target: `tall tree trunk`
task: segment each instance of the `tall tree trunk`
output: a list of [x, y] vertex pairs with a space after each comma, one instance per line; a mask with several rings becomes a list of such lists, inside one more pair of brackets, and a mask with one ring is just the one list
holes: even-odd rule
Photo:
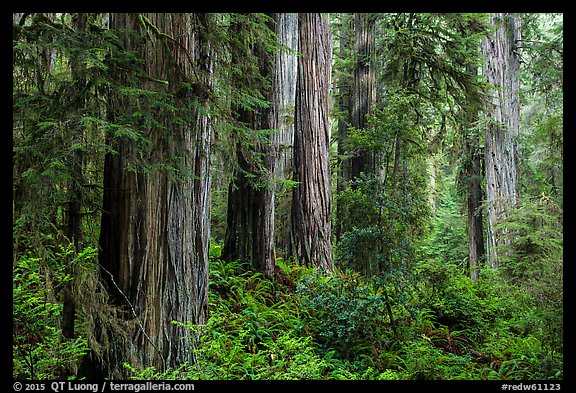
[[[464, 110], [462, 131], [464, 160], [462, 173], [466, 191], [467, 216], [468, 258], [468, 266], [470, 273], [471, 281], [476, 282], [479, 278], [479, 268], [485, 258], [483, 218], [481, 207], [483, 194], [482, 189], [482, 153], [480, 147], [480, 138], [479, 131], [474, 127], [478, 120], [478, 107], [469, 104]], [[472, 62], [466, 66], [467, 74], [478, 77], [478, 66]], [[465, 34], [464, 26], [460, 26], [461, 33]], [[474, 47], [479, 51], [479, 46]]]
[[277, 33], [279, 40], [289, 50], [283, 50], [276, 58], [276, 70], [274, 74], [272, 84], [279, 86], [275, 91], [279, 93], [278, 102], [278, 119], [277, 132], [273, 133], [272, 138], [277, 147], [277, 165], [274, 172], [276, 182], [275, 203], [275, 242], [276, 254], [286, 258], [293, 254], [293, 246], [291, 226], [292, 214], [291, 216], [292, 190], [285, 185], [287, 181], [292, 180], [293, 172], [294, 115], [295, 109], [297, 58], [295, 53], [298, 49], [298, 13], [279, 13], [277, 21]]
[[[357, 129], [365, 129], [373, 105], [376, 99], [376, 70], [374, 62], [375, 50], [375, 31], [376, 20], [373, 15], [362, 13], [355, 13], [354, 28], [355, 33], [354, 44], [355, 65], [351, 104], [351, 126]], [[351, 176], [352, 179], [358, 177], [363, 172], [376, 174], [376, 165], [375, 152], [363, 148], [356, 154], [350, 158]]]
[[[142, 88], [172, 93], [185, 82], [197, 86], [196, 92], [190, 91], [178, 104], [186, 106], [190, 112], [186, 125], [173, 121], [163, 113], [154, 114], [163, 127], [145, 129], [151, 148], [140, 152], [132, 139], [110, 137], [108, 142], [117, 153], [106, 155], [104, 173], [104, 195], [99, 258], [108, 287], [117, 303], [126, 306], [138, 317], [139, 327], [134, 334], [131, 348], [125, 348], [126, 353], [118, 355], [119, 362], [131, 356], [137, 360], [137, 366], [154, 366], [161, 370], [191, 361], [194, 343], [189, 339], [190, 331], [171, 322], [175, 321], [202, 324], [207, 320], [207, 309], [210, 197], [210, 173], [209, 168], [211, 137], [211, 128], [206, 114], [207, 102], [200, 92], [209, 90], [208, 80], [211, 70], [209, 62], [208, 46], [204, 40], [204, 30], [209, 21], [208, 14], [144, 14], [142, 19], [133, 14], [112, 14], [110, 20], [111, 29], [118, 31], [138, 31], [149, 39], [142, 46], [126, 35], [123, 44], [125, 50], [137, 50], [145, 59], [144, 70], [149, 79]], [[129, 170], [127, 166], [139, 154], [144, 154], [146, 161], [152, 164], [174, 162], [177, 169], [177, 176], [162, 169], [154, 169], [146, 172]], [[125, 99], [121, 107], [113, 106], [109, 108], [112, 120], [135, 108], [134, 99]], [[144, 20], [153, 26], [142, 32]], [[168, 87], [153, 81], [166, 80]], [[194, 101], [192, 106], [186, 100]]]
[[[283, 135], [273, 132], [267, 140], [259, 142], [255, 147], [255, 153], [262, 157], [262, 162], [258, 164], [244, 155], [253, 153], [243, 151], [239, 142], [237, 149], [238, 165], [239, 169], [230, 184], [228, 198], [227, 232], [222, 257], [229, 260], [238, 259], [250, 260], [255, 269], [269, 276], [274, 275], [275, 257], [274, 243], [275, 235], [275, 180], [279, 159], [279, 145]], [[271, 86], [262, 94], [269, 101], [269, 107], [259, 109], [256, 113], [240, 109], [241, 121], [253, 130], [278, 130], [283, 86], [282, 69], [278, 60], [279, 54], [271, 55], [259, 44], [253, 49], [256, 57], [260, 59], [260, 74], [271, 79]], [[275, 22], [271, 28], [277, 36], [281, 37], [282, 14], [272, 14], [271, 16]]]
[[510, 241], [505, 231], [496, 228], [497, 224], [508, 216], [508, 209], [516, 203], [517, 195], [517, 163], [518, 151], [517, 138], [519, 134], [519, 58], [516, 47], [517, 42], [521, 39], [520, 32], [521, 25], [519, 16], [507, 14], [491, 14], [489, 23], [496, 28], [492, 37], [484, 39], [483, 54], [485, 58], [484, 73], [488, 81], [494, 88], [487, 101], [487, 114], [488, 124], [485, 131], [485, 163], [487, 214], [487, 263], [492, 268], [499, 266], [498, 247]]
[[273, 134], [273, 138], [279, 145], [278, 157], [279, 155], [276, 171], [277, 175], [284, 179], [288, 178], [292, 175], [293, 159], [294, 125], [294, 120], [296, 85], [297, 57], [295, 53], [298, 49], [298, 13], [281, 13], [274, 14], [277, 25], [275, 32], [277, 35], [280, 43], [286, 47], [275, 57], [275, 71], [273, 75], [272, 83], [278, 86], [273, 92], [279, 96], [276, 99], [278, 106], [278, 132]]
[[300, 184], [294, 188], [292, 209], [294, 221], [293, 226], [297, 257], [300, 262], [308, 266], [315, 266], [324, 271], [333, 271], [332, 252], [331, 193], [331, 184], [329, 162], [329, 151], [330, 125], [328, 116], [329, 108], [328, 96], [331, 67], [331, 47], [328, 16], [315, 13], [300, 13], [299, 18], [299, 51], [297, 79], [294, 147], [295, 179]]
[[[340, 95], [339, 100], [340, 112], [345, 115], [339, 122], [338, 135], [338, 154], [340, 159], [339, 166], [340, 170], [337, 187], [339, 192], [346, 189], [350, 181], [357, 178], [362, 173], [376, 174], [378, 170], [377, 153], [364, 147], [350, 151], [348, 146], [349, 134], [349, 126], [358, 129], [366, 129], [372, 108], [376, 100], [377, 87], [376, 80], [375, 53], [376, 21], [375, 15], [360, 13], [352, 14], [350, 22], [343, 17], [343, 26], [341, 34], [340, 50], [343, 55], [348, 46], [352, 46], [354, 63], [352, 80], [349, 82], [344, 75], [339, 82]], [[340, 202], [337, 207], [338, 212], [336, 226], [336, 239], [339, 240], [342, 234], [342, 228], [347, 215], [345, 206]]]
[[[238, 148], [237, 150], [239, 170], [229, 185], [227, 220], [227, 229], [222, 258], [228, 260], [243, 260], [250, 261], [255, 269], [269, 276], [273, 275], [275, 262], [274, 255], [274, 191], [272, 181], [272, 172], [261, 172], [257, 174], [256, 182], [263, 182], [257, 185], [252, 177], [247, 176], [244, 172], [253, 173], [259, 169], [254, 168], [244, 156], [245, 153]], [[266, 155], [263, 165], [267, 170], [272, 170], [272, 147], [267, 143], [259, 146], [259, 152]]]
[[[466, 189], [467, 217], [467, 227], [468, 245], [469, 253], [468, 262], [472, 281], [477, 281], [479, 277], [479, 267], [484, 258], [484, 241], [483, 222], [482, 215], [480, 210], [482, 201], [481, 167], [482, 157], [480, 152], [478, 135], [464, 135], [464, 154], [466, 158], [464, 165], [464, 173]], [[467, 121], [468, 125], [474, 124], [471, 119]]]

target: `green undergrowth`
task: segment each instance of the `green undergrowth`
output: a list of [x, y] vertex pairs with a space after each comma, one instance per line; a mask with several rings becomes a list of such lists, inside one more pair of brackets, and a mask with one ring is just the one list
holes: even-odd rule
[[406, 285], [402, 274], [368, 278], [349, 270], [323, 275], [312, 269], [278, 259], [276, 277], [269, 278], [251, 270], [249, 266], [237, 261], [224, 261], [219, 258], [219, 246], [212, 246], [208, 322], [202, 328], [187, 324], [198, 343], [194, 353], [194, 362], [161, 373], [154, 369], [137, 370], [125, 364], [134, 379], [167, 379], [222, 380], [292, 379], [403, 380], [491, 379], [500, 380], [529, 379], [562, 379], [562, 349], [548, 339], [546, 323], [539, 314], [537, 304], [530, 294], [511, 284], [497, 273], [484, 270], [479, 282], [473, 282], [453, 265], [432, 260], [421, 261], [409, 274], [416, 285]]
[[[181, 321], [174, 322], [188, 327], [196, 345], [192, 362], [164, 372], [153, 368], [139, 369], [124, 363], [125, 372], [133, 379], [252, 380], [330, 379], [359, 380], [472, 380], [535, 380], [562, 379], [563, 360], [561, 312], [544, 303], [535, 285], [516, 285], [509, 276], [488, 269], [480, 271], [480, 279], [473, 283], [460, 266], [436, 257], [424, 258], [409, 269], [388, 272], [381, 276], [368, 277], [350, 270], [335, 269], [334, 273], [326, 275], [291, 261], [277, 260], [275, 277], [267, 277], [241, 262], [221, 260], [219, 245], [212, 245], [208, 304], [209, 316], [207, 323], [200, 327]], [[89, 271], [94, 269], [95, 249], [89, 247], [79, 252], [63, 247], [51, 250], [42, 258], [24, 254], [15, 260], [13, 283], [14, 328], [13, 333], [14, 379], [52, 379], [73, 378], [80, 361], [88, 351], [88, 339], [79, 320], [77, 339], [64, 339], [61, 330], [63, 289], [75, 273], [77, 285], [85, 288]], [[79, 319], [87, 319], [79, 308]]]
[[12, 338], [13, 358], [13, 375], [14, 379], [31, 380], [73, 378], [80, 360], [88, 351], [88, 340], [80, 334], [75, 338], [65, 338], [62, 333], [62, 321], [63, 311], [62, 300], [64, 289], [72, 283], [72, 272], [80, 266], [89, 266], [96, 253], [95, 249], [88, 247], [80, 252], [75, 252], [72, 247], [52, 247], [41, 257], [33, 256], [27, 252], [16, 259], [13, 266], [13, 334]]

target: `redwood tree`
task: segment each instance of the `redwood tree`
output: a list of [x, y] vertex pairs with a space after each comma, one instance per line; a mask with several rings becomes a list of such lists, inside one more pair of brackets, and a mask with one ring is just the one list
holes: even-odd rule
[[[477, 103], [473, 100], [469, 100], [468, 105], [463, 105], [462, 110], [463, 114], [459, 125], [462, 137], [462, 152], [464, 157], [460, 174], [461, 180], [464, 184], [467, 213], [468, 261], [468, 266], [470, 270], [470, 276], [473, 281], [477, 281], [479, 277], [479, 268], [485, 259], [484, 230], [482, 206], [483, 189], [482, 185], [483, 159], [481, 146], [481, 130], [477, 125], [479, 121], [479, 113], [482, 109], [482, 101]], [[466, 46], [474, 55], [465, 67], [466, 71], [470, 76], [478, 77], [478, 67], [475, 59], [480, 56], [480, 40], [477, 44], [472, 42]], [[470, 23], [457, 23], [458, 32], [463, 36], [467, 34], [481, 32], [480, 26]]]
[[[365, 129], [374, 104], [376, 100], [376, 69], [375, 62], [376, 40], [376, 15], [361, 13], [356, 13], [354, 21], [354, 55], [355, 59], [354, 76], [351, 105], [351, 126], [358, 129]], [[367, 149], [362, 149], [358, 152], [350, 159], [351, 179], [356, 178], [363, 172], [377, 174], [377, 161], [375, 158], [375, 153]]]
[[331, 271], [333, 267], [332, 255], [331, 186], [329, 159], [329, 145], [330, 131], [328, 94], [331, 68], [331, 47], [328, 16], [316, 13], [300, 13], [298, 21], [299, 43], [299, 56], [297, 70], [294, 151], [294, 180], [300, 183], [294, 188], [292, 208], [294, 237], [296, 256], [300, 262], [308, 266], [315, 266], [324, 271]]
[[495, 268], [499, 265], [498, 246], [505, 244], [509, 238], [504, 231], [497, 228], [498, 223], [507, 217], [509, 208], [515, 204], [517, 199], [517, 172], [519, 121], [519, 91], [520, 87], [519, 72], [520, 61], [517, 46], [521, 36], [520, 18], [516, 15], [499, 13], [490, 15], [490, 24], [495, 28], [492, 36], [486, 38], [483, 45], [483, 52], [485, 59], [484, 74], [489, 84], [494, 87], [487, 100], [487, 126], [485, 130], [485, 169], [487, 212], [487, 261], [490, 267]]
[[274, 171], [275, 183], [275, 250], [277, 256], [287, 257], [292, 254], [293, 246], [291, 230], [291, 224], [292, 218], [291, 214], [292, 192], [290, 188], [290, 179], [292, 181], [294, 129], [294, 121], [296, 82], [297, 60], [296, 52], [298, 48], [298, 13], [279, 13], [277, 17], [277, 31], [278, 39], [286, 50], [281, 50], [276, 59], [275, 65], [276, 69], [271, 83], [279, 87], [274, 91], [279, 95], [277, 99], [278, 105], [278, 119], [277, 130], [271, 136], [277, 148], [276, 153], [278, 157]]
[[[269, 103], [255, 108], [247, 108], [237, 105], [238, 120], [243, 127], [248, 127], [243, 130], [246, 135], [238, 137], [236, 145], [237, 167], [228, 191], [227, 230], [222, 257], [228, 260], [240, 259], [250, 261], [255, 269], [269, 276], [273, 276], [275, 263], [275, 185], [280, 156], [280, 145], [285, 133], [277, 131], [282, 123], [280, 116], [283, 104], [283, 92], [291, 74], [284, 69], [282, 53], [265, 48], [266, 42], [255, 42], [247, 47], [242, 44], [245, 40], [237, 40], [237, 47], [232, 47], [232, 58], [237, 67], [244, 69], [243, 77], [232, 82], [240, 84], [239, 89], [256, 83], [249, 79], [261, 77], [267, 78], [270, 83], [261, 85], [257, 92]], [[265, 28], [270, 29], [283, 45], [287, 19], [283, 14], [270, 14], [270, 20]], [[232, 34], [238, 37], [251, 33], [244, 23], [236, 23], [232, 28]], [[250, 76], [252, 66], [251, 59], [256, 59], [258, 63], [257, 75]]]
[[463, 164], [462, 176], [464, 177], [466, 194], [468, 251], [469, 249], [468, 263], [470, 270], [470, 276], [473, 281], [477, 281], [479, 277], [479, 267], [484, 259], [484, 244], [483, 219], [481, 211], [482, 195], [482, 186], [481, 182], [482, 168], [482, 159], [479, 146], [479, 136], [472, 125], [476, 119], [475, 114], [467, 113], [464, 120], [469, 129], [463, 129], [463, 153], [465, 157]]
[[135, 359], [135, 366], [154, 366], [160, 370], [192, 360], [193, 345], [187, 337], [191, 335], [188, 329], [175, 325], [173, 321], [203, 324], [207, 318], [210, 182], [209, 170], [211, 130], [206, 112], [210, 70], [208, 47], [204, 41], [210, 15], [177, 13], [173, 14], [110, 14], [110, 26], [120, 37], [124, 49], [138, 53], [144, 60], [138, 72], [145, 77], [137, 79], [119, 67], [115, 70], [120, 84], [124, 85], [123, 94], [110, 102], [109, 115], [113, 123], [123, 125], [113, 134], [108, 134], [108, 144], [114, 152], [106, 155], [104, 169], [104, 189], [99, 258], [103, 276], [116, 303], [126, 307], [128, 318], [137, 317], [137, 329], [133, 334], [132, 347], [119, 349], [118, 360]]
[[[350, 181], [359, 177], [361, 173], [377, 173], [377, 166], [376, 153], [365, 147], [352, 149], [349, 139], [350, 127], [359, 130], [366, 129], [373, 106], [376, 102], [376, 26], [377, 16], [370, 14], [356, 13], [349, 16], [345, 15], [341, 16], [340, 47], [340, 55], [343, 60], [346, 56], [346, 52], [352, 48], [351, 79], [346, 72], [341, 72], [338, 82], [339, 95], [338, 99], [339, 109], [341, 117], [338, 122], [338, 144], [339, 172], [337, 188], [340, 193], [349, 186]], [[336, 241], [340, 240], [343, 223], [348, 214], [343, 203], [339, 202], [337, 206]]]

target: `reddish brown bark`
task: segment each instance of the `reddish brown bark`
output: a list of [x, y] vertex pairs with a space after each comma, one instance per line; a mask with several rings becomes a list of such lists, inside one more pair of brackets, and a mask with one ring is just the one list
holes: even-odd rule
[[315, 266], [324, 271], [331, 271], [333, 267], [332, 257], [331, 184], [329, 164], [329, 152], [330, 124], [328, 116], [328, 95], [331, 67], [331, 51], [328, 16], [319, 14], [299, 13], [299, 51], [296, 94], [295, 131], [294, 146], [295, 180], [300, 183], [294, 190], [292, 207], [293, 227], [297, 259], [306, 266]]
[[[193, 342], [187, 338], [192, 334], [188, 329], [174, 325], [172, 321], [203, 324], [207, 317], [210, 185], [211, 179], [209, 170], [211, 131], [207, 116], [201, 114], [197, 108], [207, 106], [202, 97], [191, 95], [184, 98], [195, 101], [188, 124], [177, 123], [163, 113], [154, 114], [163, 127], [143, 129], [150, 148], [137, 147], [132, 139], [109, 136], [109, 144], [118, 153], [106, 155], [104, 173], [104, 196], [99, 259], [108, 287], [116, 302], [127, 307], [129, 317], [138, 316], [138, 328], [134, 333], [132, 347], [124, 349], [124, 355], [119, 355], [120, 362], [130, 354], [141, 365], [154, 366], [161, 370], [192, 361]], [[145, 60], [143, 68], [150, 80], [167, 80], [169, 89], [180, 87], [182, 82], [208, 83], [206, 79], [210, 72], [206, 46], [202, 41], [202, 28], [207, 22], [205, 14], [144, 14], [148, 21], [167, 37], [156, 35], [152, 28], [147, 30], [134, 14], [111, 14], [110, 27], [117, 31], [139, 31], [141, 35], [148, 38], [144, 44], [137, 44], [128, 36], [123, 37], [125, 49], [138, 51]], [[129, 165], [142, 156], [150, 165], [172, 161], [177, 169], [175, 176], [164, 169], [130, 171]], [[134, 98], [126, 98], [121, 102], [109, 108], [112, 121], [137, 106]], [[147, 82], [139, 87], [160, 91], [166, 91], [162, 84]]]

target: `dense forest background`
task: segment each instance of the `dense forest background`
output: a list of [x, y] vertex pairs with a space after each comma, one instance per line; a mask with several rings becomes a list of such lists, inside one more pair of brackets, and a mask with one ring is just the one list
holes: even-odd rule
[[14, 13], [13, 22], [12, 224], [13, 228], [13, 379], [199, 379], [562, 380], [563, 368], [563, 15], [554, 13], [275, 13]]

